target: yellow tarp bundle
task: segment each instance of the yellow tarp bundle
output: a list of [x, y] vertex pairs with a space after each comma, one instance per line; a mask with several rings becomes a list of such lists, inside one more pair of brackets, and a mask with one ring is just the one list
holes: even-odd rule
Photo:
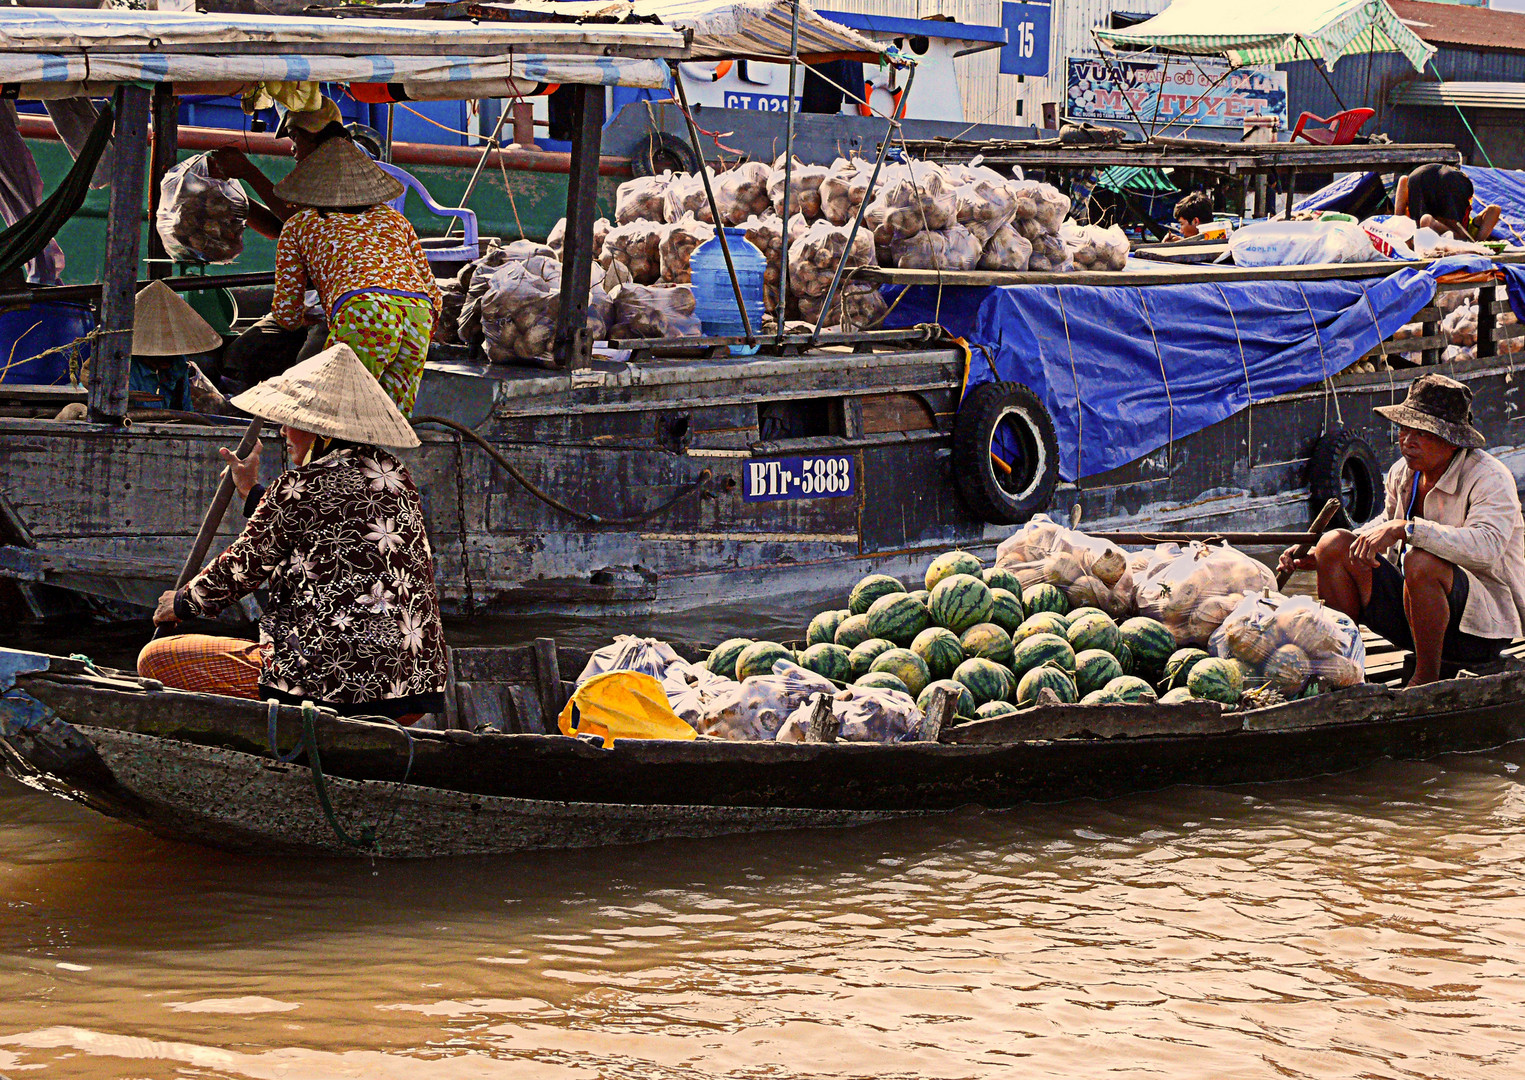
[[[580, 684], [558, 718], [560, 733], [567, 736], [591, 734], [603, 737], [605, 749], [611, 748], [616, 738], [692, 740], [696, 738], [696, 731], [673, 712], [661, 684], [652, 675], [628, 671], [614, 671], [595, 676]], [[578, 721], [573, 725], [574, 711]]]

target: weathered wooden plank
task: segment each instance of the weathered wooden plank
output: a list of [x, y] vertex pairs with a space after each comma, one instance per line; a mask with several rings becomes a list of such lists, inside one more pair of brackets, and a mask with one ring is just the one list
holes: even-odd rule
[[833, 699], [823, 693], [816, 696], [806, 727], [805, 742], [815, 744], [828, 744], [837, 742], [840, 725], [834, 713]]
[[535, 684], [537, 699], [536, 716], [537, 726], [523, 728], [520, 730], [546, 732], [545, 724], [552, 722], [560, 713], [565, 703], [561, 692], [562, 683], [556, 643], [553, 638], [539, 637], [534, 642]]
[[582, 371], [590, 366], [592, 339], [589, 333], [587, 311], [592, 265], [598, 254], [592, 250], [593, 227], [597, 212], [597, 191], [605, 101], [603, 88], [576, 84], [568, 89], [572, 97], [572, 122], [574, 126], [568, 182], [566, 239], [559, 308], [552, 351], [558, 367]]
[[110, 193], [102, 285], [100, 338], [92, 351], [89, 393], [89, 416], [94, 422], [118, 425], [126, 418], [131, 354], [131, 332], [139, 256], [151, 91], [139, 85], [121, 84], [115, 91], [114, 171]]
[[1176, 705], [1066, 705], [1032, 708], [1014, 715], [969, 722], [944, 730], [941, 736], [942, 742], [963, 745], [998, 744], [1023, 741], [1086, 738], [1140, 737], [1150, 735], [1206, 735], [1237, 731], [1242, 727], [1241, 715], [1224, 711], [1217, 705], [1206, 702], [1190, 702]]

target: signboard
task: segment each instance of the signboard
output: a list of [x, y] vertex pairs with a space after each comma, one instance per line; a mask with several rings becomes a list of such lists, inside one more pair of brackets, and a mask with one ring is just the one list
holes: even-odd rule
[[1288, 120], [1286, 72], [1232, 69], [1221, 63], [1209, 63], [1194, 59], [1153, 58], [1149, 59], [1076, 57], [1068, 58], [1065, 116], [1111, 123], [1136, 121], [1146, 126], [1173, 127], [1192, 126], [1241, 129], [1244, 117], [1275, 116], [1284, 131]]
[[844, 454], [757, 460], [747, 460], [743, 470], [743, 496], [746, 501], [767, 501], [837, 497], [853, 495], [855, 491], [854, 456]]
[[[790, 107], [790, 99], [782, 95], [755, 93], [738, 93], [727, 90], [724, 99], [724, 108], [761, 111], [786, 112]], [[798, 106], [797, 101], [794, 106], [797, 111]]]
[[1007, 32], [1007, 42], [1000, 50], [1000, 73], [1042, 77], [1049, 73], [1049, 52], [1051, 7], [1049, 3], [1027, 2], [1023, 0], [1007, 0], [1001, 4], [1001, 25]]

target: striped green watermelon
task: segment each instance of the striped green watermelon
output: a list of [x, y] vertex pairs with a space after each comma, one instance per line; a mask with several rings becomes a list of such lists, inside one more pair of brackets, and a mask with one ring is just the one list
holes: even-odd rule
[[1187, 680], [1187, 687], [1192, 696], [1220, 702], [1229, 705], [1238, 704], [1244, 685], [1243, 668], [1233, 659], [1211, 657], [1200, 661], [1192, 668]]
[[781, 659], [793, 662], [794, 658], [793, 652], [780, 644], [766, 641], [759, 641], [745, 648], [736, 661], [737, 679], [742, 680], [756, 676], [772, 674], [774, 663]]
[[1123, 701], [1129, 703], [1154, 703], [1157, 699], [1156, 691], [1148, 683], [1138, 677], [1124, 675], [1111, 680], [1104, 688], [1117, 696]]
[[949, 577], [961, 574], [981, 578], [983, 574], [982, 563], [978, 558], [966, 552], [956, 550], [944, 553], [933, 560], [926, 571], [924, 585], [927, 590], [932, 590], [940, 582]]
[[966, 658], [957, 635], [943, 627], [930, 627], [916, 636], [910, 647], [927, 665], [934, 679], [949, 679], [954, 671]]
[[850, 591], [849, 608], [853, 614], [866, 614], [874, 601], [885, 595], [907, 592], [902, 583], [894, 577], [880, 574], [866, 576]]
[[834, 637], [834, 643], [850, 649], [854, 648], [873, 637], [869, 629], [867, 615], [851, 615], [842, 621], [837, 630]]
[[929, 626], [930, 618], [926, 606], [905, 593], [885, 595], [874, 601], [867, 613], [869, 628], [875, 637], [884, 638], [902, 646], [907, 646], [923, 630]]
[[1051, 662], [1069, 674], [1076, 670], [1076, 654], [1066, 640], [1058, 635], [1039, 634], [1022, 640], [1015, 648], [1010, 668], [1016, 678], [1020, 679], [1027, 671]]
[[1087, 650], [1098, 649], [1115, 654], [1118, 646], [1121, 642], [1119, 631], [1112, 619], [1103, 613], [1098, 612], [1072, 619], [1066, 633], [1067, 640], [1077, 652]]
[[1020, 577], [1013, 571], [1003, 567], [993, 567], [983, 572], [983, 579], [989, 588], [1007, 590], [1020, 598], [1023, 589]]
[[908, 595], [919, 601], [925, 606], [929, 602], [930, 594], [928, 590], [924, 589], [912, 590]]
[[807, 630], [806, 641], [807, 645], [814, 645], [822, 643], [834, 643], [837, 630], [850, 613], [847, 609], [822, 611], [812, 619]]
[[917, 707], [924, 712], [930, 707], [932, 692], [939, 687], [948, 688], [959, 695], [959, 703], [956, 709], [956, 716], [974, 719], [978, 707], [968, 689], [963, 683], [950, 679], [943, 679], [929, 683], [917, 698]]
[[896, 676], [907, 688], [914, 698], [932, 681], [928, 667], [922, 659], [909, 649], [895, 648], [882, 653], [874, 659], [870, 666], [870, 672], [887, 672]]
[[851, 650], [850, 655], [851, 673], [855, 679], [867, 673], [871, 668], [874, 659], [895, 647], [894, 643], [886, 639], [870, 638]]
[[995, 623], [981, 623], [965, 631], [960, 640], [960, 645], [966, 657], [981, 657], [1006, 667], [1010, 667], [1012, 655], [1012, 643], [1009, 634]]
[[1113, 680], [1124, 675], [1120, 664], [1114, 654], [1100, 649], [1083, 650], [1076, 654], [1075, 680], [1078, 694], [1088, 695], [1104, 687]]
[[798, 661], [800, 666], [835, 682], [845, 683], [851, 680], [852, 673], [849, 650], [829, 642], [820, 642], [809, 646], [799, 654]]
[[933, 622], [954, 632], [961, 634], [972, 626], [987, 621], [993, 605], [993, 599], [989, 590], [980, 579], [967, 574], [955, 574], [940, 581], [931, 591], [928, 607]]
[[1027, 671], [1020, 679], [1016, 693], [1016, 704], [1022, 706], [1034, 704], [1041, 689], [1047, 688], [1053, 691], [1062, 703], [1073, 704], [1077, 699], [1076, 688], [1070, 675], [1055, 665], [1046, 664]]
[[973, 658], [964, 661], [954, 672], [953, 679], [967, 688], [977, 706], [1008, 697], [1010, 673], [998, 664], [981, 658]]
[[1085, 695], [1079, 699], [1079, 704], [1086, 705], [1103, 705], [1121, 704], [1125, 703], [1116, 693], [1106, 688], [1102, 688]]
[[1089, 606], [1074, 608], [1066, 613], [1065, 617], [1071, 625], [1080, 619], [1090, 615], [1101, 614], [1106, 615], [1107, 613], [1100, 608]]
[[1162, 690], [1167, 691], [1186, 686], [1191, 669], [1200, 661], [1209, 658], [1209, 654], [1202, 649], [1191, 647], [1177, 649], [1168, 659], [1163, 670], [1163, 676], [1159, 685]]
[[1187, 687], [1181, 686], [1169, 690], [1158, 699], [1160, 704], [1174, 704], [1190, 702], [1198, 699], [1194, 698]]
[[1056, 586], [1046, 583], [1033, 586], [1023, 591], [1022, 598], [1024, 608], [1029, 612], [1049, 611], [1062, 615], [1068, 612], [1070, 606], [1063, 592]]
[[1115, 653], [1124, 674], [1134, 674], [1134, 662], [1131, 650], [1126, 643], [1120, 643], [1117, 652]]
[[733, 638], [720, 643], [711, 651], [708, 661], [709, 670], [715, 674], [735, 680], [737, 660], [744, 649], [753, 644], [752, 639]]
[[1017, 642], [1038, 634], [1052, 634], [1067, 639], [1068, 623], [1064, 616], [1049, 612], [1036, 612], [1028, 617], [1012, 634], [1013, 641]]
[[1011, 591], [1000, 588], [991, 588], [993, 604], [989, 621], [999, 626], [1009, 634], [1016, 630], [1025, 620], [1027, 616], [1019, 597]]
[[1003, 716], [1016, 714], [1018, 710], [1016, 706], [1006, 701], [994, 701], [979, 707], [976, 714], [976, 719], [993, 719]]
[[854, 681], [853, 685], [864, 687], [895, 690], [911, 696], [908, 688], [900, 679], [890, 672], [880, 671], [867, 673]]
[[1177, 643], [1172, 633], [1163, 623], [1151, 618], [1139, 616], [1128, 619], [1119, 628], [1122, 643], [1127, 645], [1131, 653], [1136, 675], [1151, 681], [1157, 681], [1170, 657], [1177, 650]]

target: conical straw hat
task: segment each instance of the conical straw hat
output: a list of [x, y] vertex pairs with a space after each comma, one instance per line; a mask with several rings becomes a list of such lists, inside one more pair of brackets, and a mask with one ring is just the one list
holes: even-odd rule
[[330, 208], [372, 205], [389, 202], [405, 192], [402, 184], [375, 164], [365, 152], [348, 139], [331, 138], [297, 164], [288, 176], [273, 187], [276, 195], [288, 202], [309, 206]]
[[132, 353], [139, 356], [171, 356], [201, 354], [215, 350], [223, 344], [222, 336], [212, 327], [181, 297], [157, 279], [139, 292], [135, 299]]
[[391, 399], [349, 346], [339, 343], [232, 398], [232, 404], [250, 414], [283, 425], [355, 443], [398, 448], [417, 447], [421, 441]]

